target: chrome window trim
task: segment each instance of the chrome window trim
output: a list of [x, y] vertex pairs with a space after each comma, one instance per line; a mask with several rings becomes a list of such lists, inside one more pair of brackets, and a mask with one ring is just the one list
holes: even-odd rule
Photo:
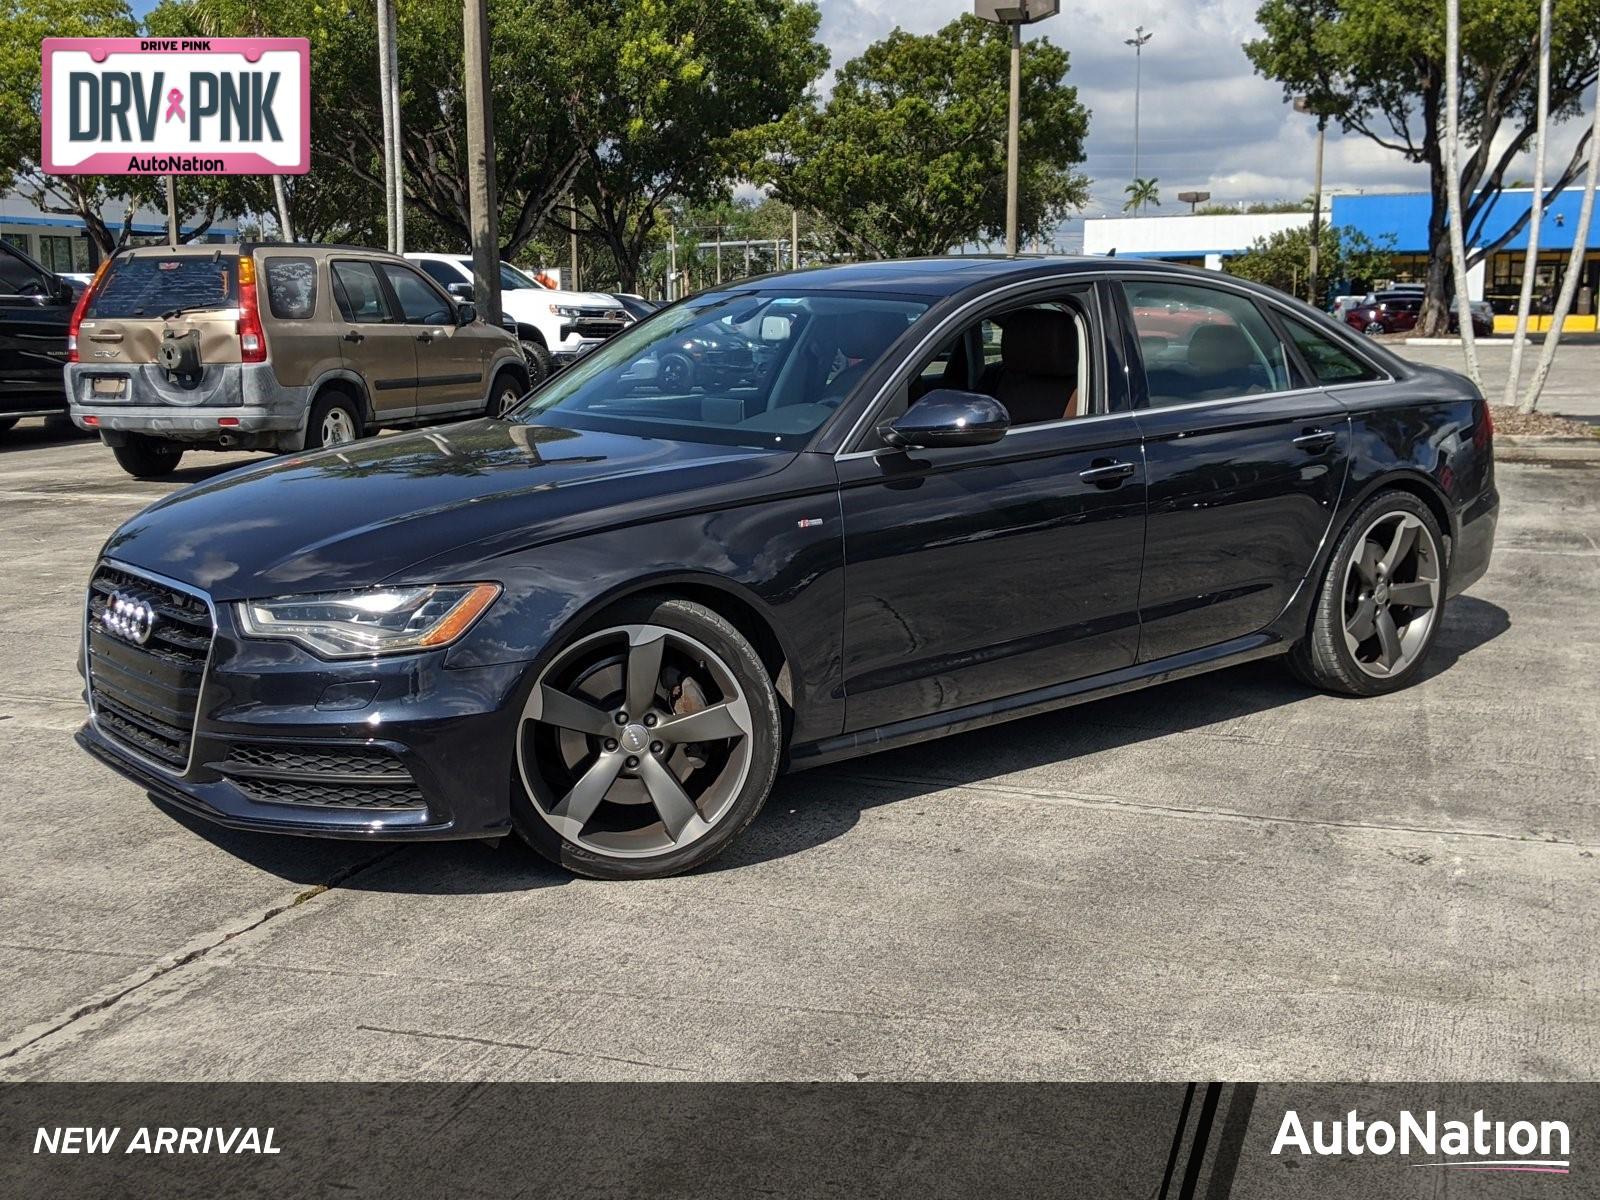
[[[1298, 314], [1280, 303], [1220, 276], [1217, 281], [1172, 275], [1165, 272], [1130, 267], [1114, 269], [1080, 270], [1054, 275], [1032, 277], [968, 301], [927, 334], [907, 354], [901, 366], [888, 379], [850, 429], [834, 456], [837, 461], [875, 455], [883, 450], [849, 449], [859, 441], [867, 424], [901, 383], [908, 382], [913, 365], [936, 340], [969, 317], [972, 311], [1013, 294], [1074, 281], [1094, 282], [1105, 278], [1115, 282], [1130, 276], [1174, 280], [1200, 287], [1217, 287], [1294, 318]], [[1345, 384], [1311, 386], [1168, 406], [1148, 405], [1118, 413], [1104, 413], [1018, 427], [1008, 430], [1005, 437], [1072, 424], [1078, 425], [1108, 417], [1129, 416], [1137, 413], [1179, 411], [1320, 392], [1326, 393], [1395, 382], [1393, 374], [1353, 346], [1346, 347], [1381, 377]]]
[[[98, 735], [115, 746], [118, 751], [172, 778], [184, 779], [193, 768], [199, 722], [219, 627], [216, 607], [209, 594], [191, 585], [110, 557], [102, 556], [97, 560], [86, 589], [82, 633], [82, 650], [84, 661], [85, 694], [88, 702], [90, 723]], [[181, 772], [175, 770], [172, 766], [147, 757], [112, 735], [101, 729], [95, 705], [89, 651], [90, 605], [92, 601], [94, 574], [103, 566], [109, 566], [117, 570], [185, 593], [201, 600], [207, 607], [212, 623], [212, 634], [205, 661], [202, 665], [191, 737], [189, 756]]]

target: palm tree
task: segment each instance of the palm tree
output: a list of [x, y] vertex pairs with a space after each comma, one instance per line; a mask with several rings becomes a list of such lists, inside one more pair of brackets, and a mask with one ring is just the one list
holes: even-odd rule
[[1538, 259], [1539, 237], [1545, 203], [1544, 193], [1550, 89], [1552, 23], [1552, 0], [1541, 0], [1540, 18], [1538, 88], [1533, 191], [1530, 200], [1532, 210], [1516, 326], [1511, 353], [1511, 360], [1503, 401], [1508, 407], [1516, 402], [1521, 382], [1522, 361], [1527, 338], [1530, 311]]
[[1160, 206], [1159, 180], [1155, 178], [1136, 178], [1123, 190], [1129, 198], [1124, 204], [1123, 211], [1137, 214], [1147, 205]]
[[1445, 154], [1453, 273], [1458, 322], [1467, 374], [1482, 391], [1482, 379], [1479, 367], [1467, 287], [1461, 194], [1459, 127], [1459, 56], [1460, 0], [1446, 0], [1446, 121]]

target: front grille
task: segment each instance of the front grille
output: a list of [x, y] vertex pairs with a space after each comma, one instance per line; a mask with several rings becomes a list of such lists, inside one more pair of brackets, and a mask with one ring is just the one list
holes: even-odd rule
[[244, 793], [257, 802], [317, 807], [375, 810], [418, 810], [427, 805], [407, 767], [387, 749], [370, 746], [313, 746], [247, 742], [232, 745], [224, 761], [212, 765]]
[[[89, 692], [95, 720], [102, 733], [137, 754], [180, 774], [188, 768], [199, 699], [214, 632], [211, 610], [203, 599], [186, 591], [104, 563], [92, 576], [86, 613], [86, 645]], [[144, 644], [106, 629], [105, 617], [115, 598], [146, 606], [155, 613]]]
[[609, 338], [626, 326], [626, 319], [620, 314], [613, 315], [612, 310], [580, 311], [578, 316], [568, 319], [563, 333], [574, 332], [585, 338]]

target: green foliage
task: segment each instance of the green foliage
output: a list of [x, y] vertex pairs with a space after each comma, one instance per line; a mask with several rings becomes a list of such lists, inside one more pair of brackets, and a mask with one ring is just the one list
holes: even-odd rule
[[[1311, 241], [1309, 225], [1259, 237], [1246, 252], [1227, 261], [1229, 274], [1271, 286], [1292, 295], [1303, 295], [1309, 274]], [[1393, 236], [1377, 244], [1357, 230], [1335, 226], [1324, 226], [1320, 233], [1319, 278], [1326, 283], [1344, 280], [1357, 292], [1371, 288], [1376, 281], [1393, 275]]]
[[[777, 196], [823, 217], [843, 248], [870, 257], [895, 257], [933, 253], [1004, 232], [1009, 53], [1009, 35], [1002, 29], [965, 14], [934, 35], [915, 36], [898, 29], [843, 67], [827, 104], [805, 106], [742, 139], [749, 177], [771, 186]], [[1067, 82], [1067, 51], [1039, 38], [1023, 48], [1019, 226], [1022, 240], [1050, 233], [1062, 218], [1087, 200], [1088, 182], [1075, 168], [1082, 162], [1088, 114]]]
[[1161, 206], [1159, 180], [1155, 178], [1136, 178], [1123, 189], [1128, 198], [1123, 207], [1124, 212], [1140, 213], [1147, 206]]
[[[1447, 180], [1443, 165], [1445, 5], [1417, 0], [1264, 0], [1256, 14], [1264, 35], [1244, 47], [1258, 72], [1283, 84], [1286, 97], [1305, 95], [1313, 108], [1348, 133], [1358, 134], [1429, 168], [1431, 194], [1429, 295], [1423, 311], [1423, 332], [1438, 333], [1447, 319], [1442, 301], [1449, 260]], [[1490, 241], [1479, 235], [1504, 186], [1505, 173], [1514, 157], [1529, 147], [1535, 131], [1539, 0], [1461, 0], [1461, 137], [1463, 226], [1472, 264], [1495, 252], [1525, 227], [1525, 219]], [[1593, 84], [1600, 47], [1600, 0], [1554, 0], [1551, 74], [1553, 122], [1563, 121], [1580, 111], [1584, 92]], [[1587, 133], [1552, 182], [1553, 194], [1577, 177], [1587, 143]]]

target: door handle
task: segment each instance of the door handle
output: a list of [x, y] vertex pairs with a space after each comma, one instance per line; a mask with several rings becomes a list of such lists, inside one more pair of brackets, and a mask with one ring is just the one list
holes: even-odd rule
[[1136, 471], [1133, 463], [1116, 461], [1093, 466], [1079, 473], [1079, 478], [1085, 482], [1100, 486], [1114, 486], [1131, 477]]
[[1318, 429], [1313, 429], [1293, 439], [1295, 445], [1310, 453], [1320, 453], [1330, 448], [1336, 440], [1335, 432]]
[[365, 335], [357, 330], [351, 329], [343, 337], [344, 341], [352, 343], [359, 343], [364, 341]]
[[120, 343], [123, 339], [124, 335], [120, 332], [114, 331], [98, 331], [90, 334], [90, 339], [97, 342], [116, 343]]
[[431, 333], [425, 332], [417, 335], [415, 340], [420, 343], [431, 343], [433, 338]]

